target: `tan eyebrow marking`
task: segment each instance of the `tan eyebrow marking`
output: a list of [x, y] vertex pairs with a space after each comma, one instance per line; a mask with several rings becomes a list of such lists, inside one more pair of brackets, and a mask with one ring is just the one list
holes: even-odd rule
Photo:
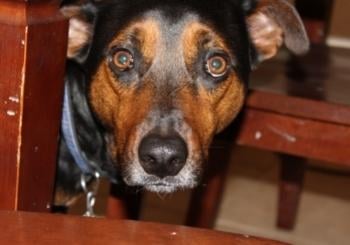
[[154, 20], [150, 19], [144, 20], [140, 19], [140, 20], [132, 22], [131, 24], [127, 26], [120, 32], [116, 36], [110, 44], [109, 47], [121, 45], [130, 40], [131, 37], [137, 40], [140, 50], [139, 50], [142, 54], [146, 62], [150, 62], [155, 56], [157, 46], [160, 36], [160, 31], [159, 24]]
[[194, 21], [192, 21], [185, 26], [184, 31], [182, 37], [182, 41], [184, 57], [186, 65], [189, 67], [198, 56], [199, 52], [201, 48], [208, 49], [212, 47], [214, 48], [221, 49], [228, 52], [229, 50], [228, 46], [227, 46], [225, 41], [208, 25]]

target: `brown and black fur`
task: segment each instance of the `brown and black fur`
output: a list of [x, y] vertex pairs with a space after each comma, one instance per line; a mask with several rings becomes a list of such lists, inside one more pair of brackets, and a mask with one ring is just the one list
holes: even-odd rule
[[[207, 156], [209, 146], [215, 134], [221, 131], [235, 118], [243, 104], [251, 70], [262, 61], [275, 55], [279, 47], [284, 43], [294, 53], [304, 53], [308, 48], [308, 41], [303, 27], [298, 16], [293, 7], [283, 0], [133, 0], [104, 0], [93, 3], [85, 3], [78, 7], [64, 6], [63, 11], [78, 23], [76, 33], [72, 34], [68, 55], [73, 61], [67, 66], [76, 66], [75, 71], [68, 67], [67, 82], [74, 81], [83, 87], [82, 91], [93, 114], [92, 124], [100, 141], [92, 143], [90, 136], [81, 142], [87, 152], [99, 150], [97, 155], [107, 172], [111, 173], [112, 165], [116, 167], [118, 175], [123, 182], [131, 186], [142, 186], [148, 190], [159, 192], [171, 192], [177, 189], [193, 187], [197, 185]], [[154, 142], [154, 147], [162, 147], [162, 142], [171, 142], [174, 138], [186, 154], [181, 154], [186, 159], [173, 171], [171, 166], [148, 167], [152, 163], [141, 158], [143, 141]], [[77, 185], [70, 184], [73, 188], [69, 189], [67, 183], [74, 183], [79, 174], [62, 141], [58, 175], [58, 190], [75, 193], [79, 189]], [[221, 56], [226, 62], [227, 68], [223, 76], [215, 77], [208, 73], [206, 63], [212, 56]], [[133, 68], [121, 71], [115, 65], [113, 57], [118, 50], [126, 50], [133, 55]], [[79, 123], [85, 124], [83, 112]], [[177, 159], [168, 163], [179, 164]], [[91, 128], [82, 134], [90, 134]]]

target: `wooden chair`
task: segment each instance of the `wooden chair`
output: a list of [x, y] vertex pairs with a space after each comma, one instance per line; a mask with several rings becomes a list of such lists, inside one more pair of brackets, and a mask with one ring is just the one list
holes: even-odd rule
[[[58, 12], [60, 0], [0, 0], [0, 65], [1, 69], [0, 78], [0, 209], [49, 212], [52, 198], [56, 150], [60, 119], [67, 31], [67, 22]], [[242, 124], [237, 139], [237, 143], [294, 155], [297, 159], [306, 158], [314, 158], [348, 166], [350, 159], [347, 145], [350, 138], [350, 113], [346, 99], [349, 93], [349, 86], [338, 75], [347, 76], [345, 62], [333, 64], [331, 58], [329, 63], [323, 64], [328, 77], [324, 77], [316, 82], [308, 77], [303, 80], [305, 90], [300, 90], [301, 86], [294, 80], [275, 79], [279, 86], [272, 82], [256, 83], [248, 99], [248, 103], [242, 118]], [[281, 204], [285, 203], [289, 205], [280, 205], [280, 210], [288, 216], [280, 216], [280, 226], [289, 227], [293, 223], [298, 197], [300, 192], [304, 167], [303, 163], [291, 163], [289, 158], [282, 164], [281, 187]], [[212, 222], [224, 182], [222, 168], [215, 167], [208, 177], [208, 187], [194, 195], [199, 205], [192, 205], [192, 224], [207, 226]], [[321, 48], [314, 51], [322, 57], [348, 59], [348, 51]], [[213, 150], [212, 158], [227, 163], [221, 149], [226, 149], [227, 141], [221, 141], [220, 145]], [[200, 214], [204, 210], [208, 214], [204, 220]], [[280, 70], [286, 68], [279, 63], [270, 66], [279, 65]]]
[[57, 139], [60, 122], [64, 70], [67, 34], [67, 22], [58, 12], [60, 1], [46, 0], [0, 0], [0, 85], [0, 209], [49, 212], [52, 199], [56, 158]]
[[[330, 48], [325, 45], [325, 39], [328, 33], [329, 17], [332, 1], [296, 1], [304, 17], [306, 27], [313, 45], [308, 55], [299, 58], [290, 56], [268, 62], [255, 72], [252, 81], [251, 91], [248, 97], [246, 107], [239, 122], [233, 125], [237, 131], [236, 144], [254, 147], [279, 153], [281, 162], [280, 168], [279, 201], [277, 225], [281, 228], [292, 229], [295, 222], [307, 159], [315, 159], [325, 161], [332, 165], [350, 167], [350, 153], [349, 149], [350, 135], [350, 83], [350, 50], [335, 48]], [[196, 191], [191, 204], [188, 224], [203, 227], [212, 227], [215, 218], [225, 180], [227, 163], [214, 158], [212, 165], [220, 163], [213, 177], [207, 179], [206, 187]], [[310, 12], [310, 4], [319, 4], [317, 9], [320, 13]], [[220, 152], [222, 158], [229, 150]]]

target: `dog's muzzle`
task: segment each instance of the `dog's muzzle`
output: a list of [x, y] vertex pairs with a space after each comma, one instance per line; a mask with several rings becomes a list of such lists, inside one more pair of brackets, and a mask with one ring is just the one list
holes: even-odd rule
[[162, 179], [168, 176], [173, 176], [177, 175], [184, 166], [186, 162], [188, 154], [187, 146], [184, 140], [180, 136], [176, 134], [163, 136], [159, 134], [150, 134], [145, 137], [142, 140], [139, 147], [138, 152], [140, 163], [142, 167], [148, 174], [156, 176]]

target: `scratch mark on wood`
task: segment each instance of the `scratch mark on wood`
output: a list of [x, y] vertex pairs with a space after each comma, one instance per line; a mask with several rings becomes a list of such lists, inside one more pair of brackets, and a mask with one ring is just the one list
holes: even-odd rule
[[8, 116], [15, 116], [16, 114], [16, 112], [11, 110], [7, 110], [7, 112], [6, 112]]
[[262, 133], [260, 131], [256, 131], [255, 135], [255, 139], [258, 140], [260, 140], [262, 137]]
[[269, 126], [269, 129], [276, 134], [282, 137], [288, 141], [292, 143], [295, 143], [297, 140], [298, 139], [294, 136], [288, 133], [276, 128], [272, 126]]

